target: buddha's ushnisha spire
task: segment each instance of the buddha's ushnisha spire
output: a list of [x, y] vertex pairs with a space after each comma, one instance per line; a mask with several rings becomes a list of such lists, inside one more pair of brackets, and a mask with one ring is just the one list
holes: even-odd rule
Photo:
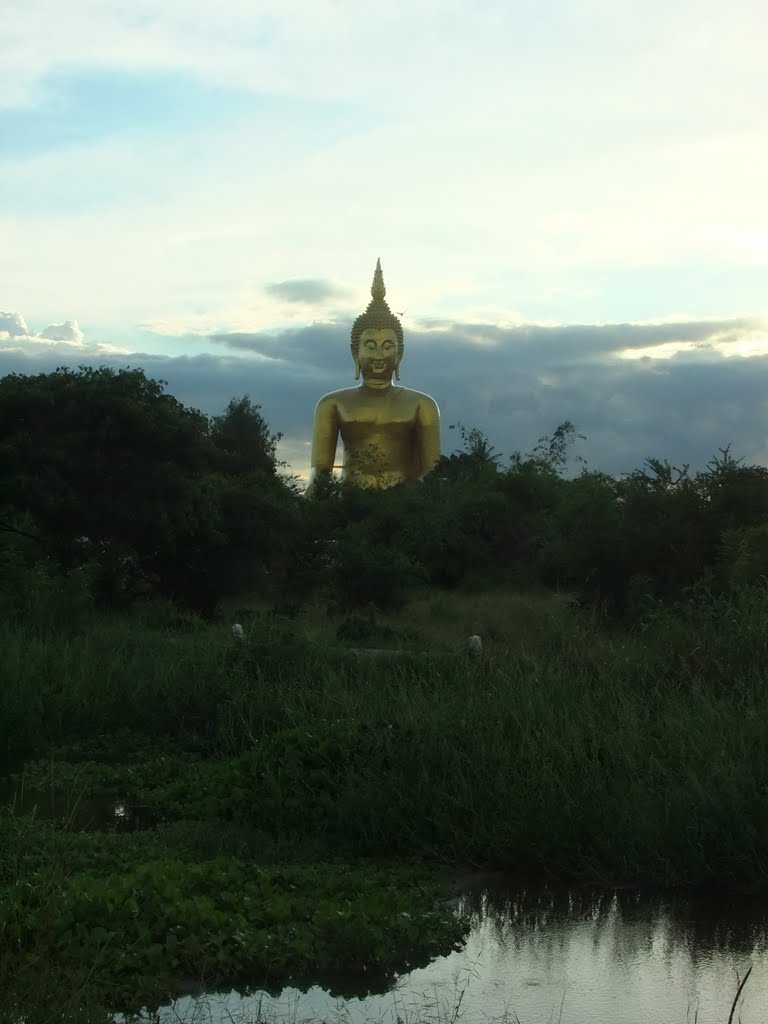
[[383, 300], [386, 294], [382, 270], [379, 257], [377, 260], [373, 281], [371, 288], [371, 295], [374, 300]]

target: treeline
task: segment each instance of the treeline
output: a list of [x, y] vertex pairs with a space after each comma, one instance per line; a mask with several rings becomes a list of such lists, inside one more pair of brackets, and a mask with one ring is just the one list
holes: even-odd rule
[[652, 457], [641, 467], [617, 479], [583, 465], [578, 476], [565, 475], [577, 431], [567, 420], [526, 455], [515, 453], [505, 463], [480, 431], [458, 427], [458, 447], [420, 484], [367, 492], [330, 482], [309, 502], [276, 457], [278, 439], [249, 397], [233, 398], [221, 416], [210, 417], [182, 405], [140, 369], [82, 368], [32, 376], [13, 374], [0, 379], [0, 609], [7, 616], [30, 615], [38, 604], [66, 616], [92, 602], [121, 608], [156, 596], [211, 617], [223, 599], [260, 595], [286, 613], [320, 597], [339, 610], [362, 606], [397, 607], [420, 585], [450, 588], [508, 583], [560, 587], [617, 618], [631, 619], [649, 602], [675, 600], [701, 579], [718, 591], [768, 575], [768, 469], [744, 465], [724, 447], [699, 474]]

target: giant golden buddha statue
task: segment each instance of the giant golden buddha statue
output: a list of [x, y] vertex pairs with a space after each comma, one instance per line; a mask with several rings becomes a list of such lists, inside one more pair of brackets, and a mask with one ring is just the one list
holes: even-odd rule
[[433, 468], [440, 456], [440, 431], [438, 406], [430, 396], [397, 384], [404, 347], [402, 326], [385, 301], [386, 294], [380, 260], [377, 261], [371, 292], [372, 299], [364, 313], [354, 321], [351, 332], [351, 349], [357, 381], [362, 376], [362, 383], [358, 386], [332, 392], [322, 397], [316, 406], [313, 432], [310, 481], [306, 493], [310, 496], [321, 475], [330, 475], [334, 467], [339, 434], [344, 448], [342, 479], [363, 487], [390, 487], [405, 481], [420, 480]]

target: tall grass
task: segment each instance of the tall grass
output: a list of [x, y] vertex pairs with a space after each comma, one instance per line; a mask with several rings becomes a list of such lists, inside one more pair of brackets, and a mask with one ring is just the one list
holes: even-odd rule
[[[606, 633], [596, 616], [573, 610], [564, 599], [503, 594], [423, 598], [399, 617], [374, 621], [389, 640], [400, 634], [409, 651], [400, 657], [360, 660], [334, 640], [335, 627], [314, 616], [292, 623], [253, 614], [240, 641], [227, 626], [164, 621], [161, 614], [130, 620], [95, 620], [77, 634], [34, 635], [20, 626], [5, 626], [0, 643], [0, 728], [17, 761], [67, 742], [97, 760], [106, 758], [110, 736], [127, 727], [162, 751], [170, 739], [194, 739], [210, 757], [179, 769], [179, 777], [140, 792], [169, 818], [217, 817], [251, 823], [296, 845], [343, 855], [414, 855], [459, 863], [490, 864], [573, 880], [768, 888], [763, 854], [768, 844], [768, 693], [762, 623], [768, 615], [768, 596], [759, 589], [726, 598], [694, 601], [681, 609], [653, 611], [635, 632]], [[484, 656], [473, 659], [463, 647], [470, 631], [484, 637]], [[130, 756], [130, 735], [121, 753]]]

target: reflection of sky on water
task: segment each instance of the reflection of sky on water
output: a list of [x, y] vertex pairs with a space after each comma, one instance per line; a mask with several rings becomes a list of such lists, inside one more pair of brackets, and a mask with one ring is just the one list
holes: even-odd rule
[[725, 1024], [741, 976], [754, 964], [740, 1007], [741, 1024], [765, 1024], [768, 999], [768, 904], [737, 898], [719, 902], [682, 897], [649, 899], [630, 892], [581, 895], [539, 892], [507, 896], [485, 893], [468, 894], [464, 904], [474, 921], [466, 948], [401, 978], [394, 991], [365, 999], [339, 1000], [317, 987], [303, 993], [287, 988], [277, 999], [264, 996], [210, 995], [201, 1000], [183, 999], [160, 1015], [163, 1022], [194, 1019], [199, 1024], [229, 1021], [276, 1020], [295, 1024], [312, 1019], [343, 1022], [386, 1021], [390, 1024], [451, 1023], [460, 997], [458, 1021], [481, 1024], [504, 1017], [511, 1024], [548, 1024], [562, 1020], [562, 1024], [688, 1024], [698, 1011], [698, 1024]]

